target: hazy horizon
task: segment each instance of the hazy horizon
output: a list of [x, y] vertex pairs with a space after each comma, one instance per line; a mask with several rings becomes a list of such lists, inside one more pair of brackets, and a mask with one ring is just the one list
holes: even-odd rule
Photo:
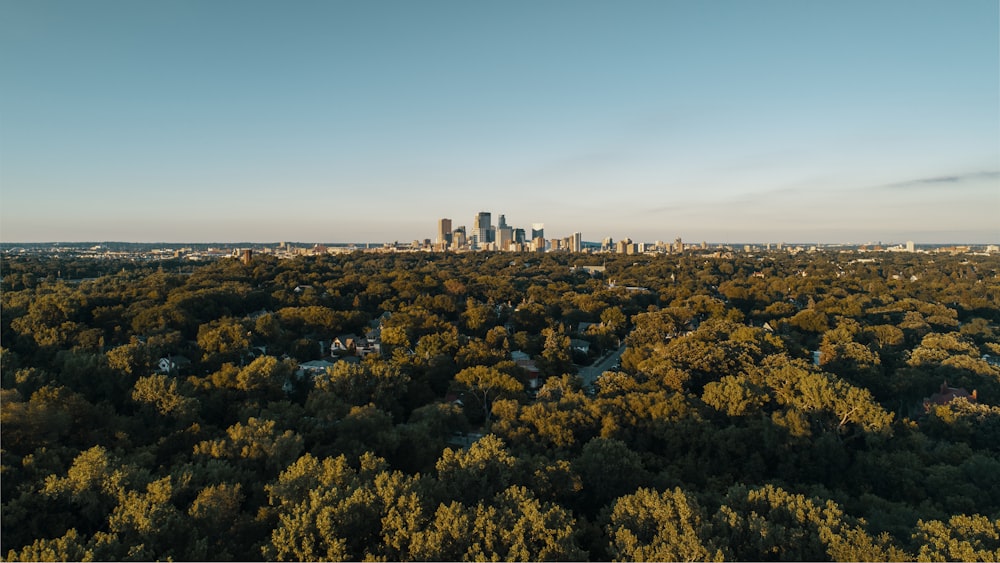
[[990, 244], [1000, 240], [1000, 8], [995, 0], [847, 2], [540, 1], [486, 2], [181, 1], [152, 3], [99, 0], [87, 2], [6, 0], [0, 11], [0, 240], [11, 242], [171, 241], [408, 241], [435, 237], [439, 217], [470, 228], [474, 214], [484, 210], [518, 228], [542, 221], [549, 239], [581, 232], [589, 242], [603, 239], [844, 243]]

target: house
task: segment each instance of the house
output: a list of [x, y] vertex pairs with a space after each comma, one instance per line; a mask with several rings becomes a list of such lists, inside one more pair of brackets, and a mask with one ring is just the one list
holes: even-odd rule
[[354, 334], [345, 334], [335, 337], [332, 341], [330, 349], [332, 353], [339, 352], [350, 352], [356, 350], [357, 338]]
[[157, 364], [157, 370], [159, 373], [170, 374], [175, 374], [177, 373], [182, 369], [191, 367], [191, 361], [183, 356], [167, 356], [160, 359]]
[[580, 339], [571, 339], [570, 343], [571, 349], [579, 351], [585, 354], [589, 353], [590, 345], [588, 341]]
[[530, 355], [521, 351], [517, 350], [518, 351], [511, 351], [510, 354], [511, 360], [516, 362], [521, 361], [525, 361], [530, 360]]
[[536, 365], [534, 360], [527, 359], [529, 360], [515, 360], [515, 364], [520, 367], [526, 374], [528, 388], [532, 390], [538, 389], [541, 385], [541, 371]]
[[994, 356], [989, 355], [991, 354], [984, 354], [981, 359], [991, 365], [996, 366], [1000, 366], [1000, 357]]
[[973, 390], [971, 394], [965, 388], [960, 388], [950, 387], [945, 380], [941, 386], [938, 392], [923, 400], [923, 404], [925, 412], [929, 412], [937, 406], [943, 406], [958, 398], [963, 398], [967, 400], [971, 403], [977, 403], [977, 391]]
[[372, 329], [367, 332], [365, 336], [358, 338], [355, 342], [355, 346], [356, 354], [363, 358], [371, 354], [381, 355], [380, 329]]
[[386, 322], [391, 318], [391, 312], [385, 311], [378, 317], [370, 322], [369, 325], [370, 327], [380, 329], [384, 327]]

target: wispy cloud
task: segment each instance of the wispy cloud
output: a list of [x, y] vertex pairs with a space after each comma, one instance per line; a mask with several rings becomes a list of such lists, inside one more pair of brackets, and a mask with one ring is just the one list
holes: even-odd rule
[[977, 172], [953, 175], [921, 178], [876, 186], [874, 188], [887, 189], [905, 189], [927, 187], [932, 187], [944, 184], [958, 184], [976, 180], [983, 180], [1000, 179], [1000, 171], [985, 171], [981, 172]]

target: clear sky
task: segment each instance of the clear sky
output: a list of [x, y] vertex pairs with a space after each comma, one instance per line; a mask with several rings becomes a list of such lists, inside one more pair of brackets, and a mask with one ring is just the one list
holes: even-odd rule
[[1000, 9], [997, 0], [753, 0], [255, 1], [249, 0], [89, 1], [0, 0], [0, 239], [6, 242], [62, 241], [263, 242], [276, 241], [349, 242], [433, 239], [441, 216], [471, 228], [475, 212], [489, 211], [517, 227], [543, 221], [549, 238], [582, 231], [584, 240], [618, 239], [726, 242], [1000, 242]]

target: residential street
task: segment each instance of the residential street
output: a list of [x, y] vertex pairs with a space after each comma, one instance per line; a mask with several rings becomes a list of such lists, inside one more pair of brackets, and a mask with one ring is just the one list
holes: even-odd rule
[[579, 370], [579, 375], [582, 380], [582, 384], [585, 389], [591, 386], [596, 379], [604, 372], [610, 370], [612, 366], [616, 364], [626, 347], [624, 343], [614, 352], [602, 360], [597, 361], [596, 363], [590, 366], [584, 367]]

